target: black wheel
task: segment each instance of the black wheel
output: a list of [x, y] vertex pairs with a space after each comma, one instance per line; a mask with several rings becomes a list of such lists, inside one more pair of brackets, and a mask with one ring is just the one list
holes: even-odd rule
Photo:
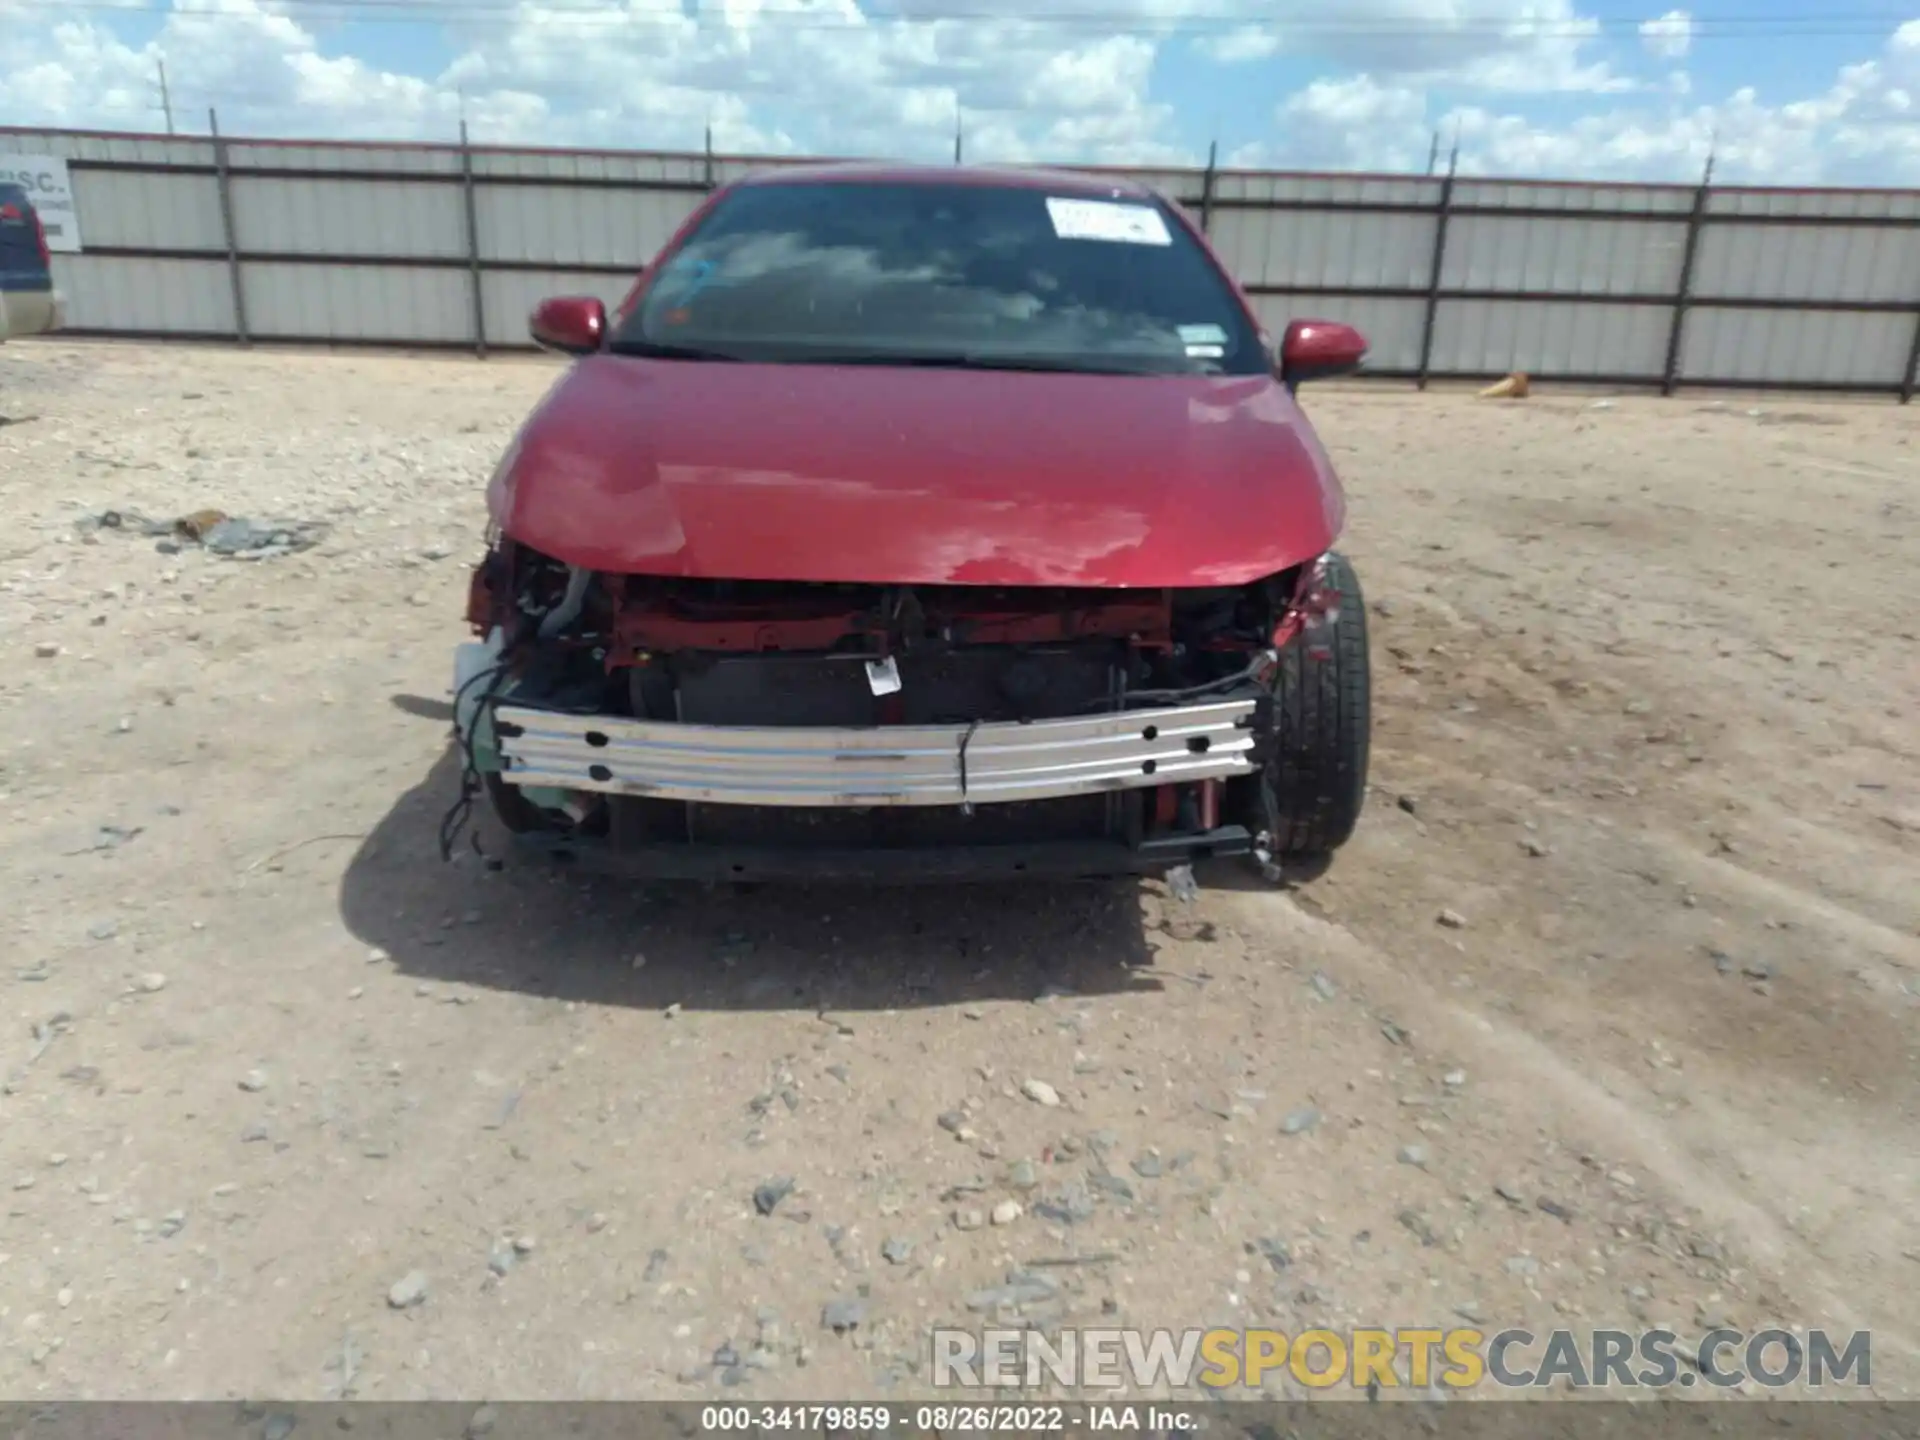
[[1274, 682], [1269, 759], [1255, 782], [1256, 813], [1253, 828], [1271, 832], [1274, 859], [1299, 865], [1324, 860], [1351, 838], [1364, 802], [1370, 747], [1370, 667], [1363, 594], [1353, 567], [1342, 555], [1328, 556], [1327, 581], [1340, 596], [1337, 617], [1330, 626], [1296, 639], [1283, 650]]
[[509, 832], [515, 834], [528, 834], [553, 828], [541, 810], [526, 799], [519, 787], [509, 784], [497, 773], [490, 771], [483, 774], [483, 789], [494, 815]]

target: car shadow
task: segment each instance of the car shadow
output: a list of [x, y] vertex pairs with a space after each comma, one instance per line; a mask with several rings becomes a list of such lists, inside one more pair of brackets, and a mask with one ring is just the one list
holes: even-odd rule
[[439, 827], [458, 793], [459, 760], [449, 747], [421, 782], [401, 797], [356, 850], [341, 883], [340, 910], [355, 937], [386, 952], [397, 969], [422, 981], [467, 985], [598, 1004], [663, 1009], [856, 1011], [1160, 991], [1138, 881], [868, 887], [855, 884], [740, 887], [638, 882], [568, 870], [516, 856], [481, 802], [450, 863], [440, 858]]
[[1324, 877], [1331, 868], [1335, 858], [1331, 853], [1289, 858], [1278, 864], [1278, 878], [1270, 878], [1246, 857], [1205, 860], [1194, 865], [1195, 880], [1204, 889], [1211, 890], [1267, 893], [1303, 887]]
[[453, 722], [455, 711], [451, 702], [443, 699], [433, 699], [404, 693], [391, 695], [388, 700], [396, 709], [415, 717], [449, 724]]

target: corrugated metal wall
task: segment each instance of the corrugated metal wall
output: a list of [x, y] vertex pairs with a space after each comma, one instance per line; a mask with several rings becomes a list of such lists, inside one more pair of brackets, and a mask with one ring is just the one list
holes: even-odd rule
[[[1920, 360], [1920, 191], [1821, 191], [1157, 169], [1103, 172], [1152, 185], [1201, 224], [1273, 333], [1295, 318], [1344, 318], [1368, 333], [1372, 373], [1414, 377], [1477, 377], [1521, 369], [1540, 377], [1658, 385], [1739, 384], [1870, 389], [1911, 397]], [[75, 330], [106, 334], [499, 348], [524, 345], [526, 312], [548, 293], [593, 293], [613, 304], [712, 187], [792, 158], [197, 139], [0, 129], [0, 152], [57, 155], [68, 160], [85, 252], [54, 258]]]

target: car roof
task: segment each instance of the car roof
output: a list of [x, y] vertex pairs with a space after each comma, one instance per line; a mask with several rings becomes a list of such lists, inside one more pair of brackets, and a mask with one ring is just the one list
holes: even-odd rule
[[845, 183], [978, 186], [992, 188], [1038, 189], [1079, 196], [1126, 197], [1146, 200], [1156, 198], [1149, 188], [1125, 176], [1013, 166], [965, 166], [863, 162], [825, 162], [776, 167], [750, 175], [732, 183], [739, 187], [820, 183]]
[[32, 205], [26, 189], [15, 182], [0, 180], [0, 196], [6, 197], [10, 203]]

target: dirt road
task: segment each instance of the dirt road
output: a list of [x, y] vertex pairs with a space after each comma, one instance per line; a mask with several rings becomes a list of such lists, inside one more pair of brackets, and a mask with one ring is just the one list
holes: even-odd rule
[[[1920, 1395], [1920, 425], [1892, 405], [1540, 395], [1524, 403], [1334, 388], [1308, 399], [1349, 482], [1353, 554], [1375, 615], [1376, 784], [1358, 839], [1326, 877], [1282, 894], [1214, 876], [1191, 904], [1155, 886], [913, 892], [642, 890], [437, 857], [435, 829], [455, 787], [446, 747], [448, 680], [486, 473], [554, 364], [17, 343], [0, 350], [0, 714], [0, 859], [10, 932], [0, 994], [0, 1394], [153, 1397], [911, 1396], [925, 1393], [930, 1328], [1016, 1313], [1042, 1325], [1404, 1325], [1871, 1328], [1876, 1390]], [[256, 564], [75, 523], [108, 510], [171, 517], [202, 508], [331, 524], [317, 550]]]

